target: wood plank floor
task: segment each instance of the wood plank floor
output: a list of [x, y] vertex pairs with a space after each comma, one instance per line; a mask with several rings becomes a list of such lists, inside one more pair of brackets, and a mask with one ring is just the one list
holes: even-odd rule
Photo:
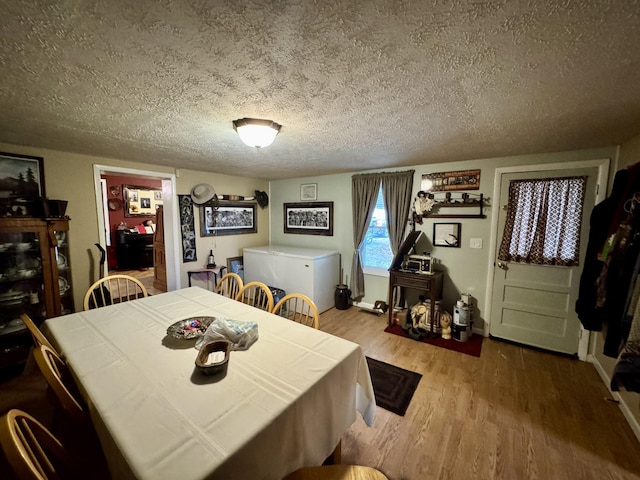
[[418, 372], [423, 376], [405, 416], [400, 417], [378, 407], [373, 427], [368, 427], [360, 417], [342, 439], [342, 463], [376, 467], [392, 479], [640, 479], [640, 445], [616, 403], [610, 402], [607, 389], [591, 364], [490, 339], [484, 339], [481, 357], [477, 358], [385, 333], [386, 316], [367, 313], [353, 307], [343, 311], [332, 309], [321, 315], [321, 329], [360, 344], [367, 356]]
[[[423, 376], [405, 416], [400, 417], [378, 407], [373, 427], [367, 427], [360, 416], [342, 438], [342, 463], [375, 466], [393, 480], [454, 479], [574, 479], [640, 479], [640, 445], [616, 404], [607, 400], [609, 393], [591, 364], [488, 339], [484, 340], [481, 357], [477, 358], [385, 333], [386, 317], [361, 311], [353, 307], [343, 311], [332, 309], [321, 315], [321, 329], [360, 344], [367, 356], [418, 372]], [[0, 382], [0, 414], [13, 407], [23, 408], [47, 424], [52, 420], [52, 410], [46, 396], [46, 386], [34, 363], [30, 364], [23, 375]], [[0, 459], [0, 479], [6, 466]]]

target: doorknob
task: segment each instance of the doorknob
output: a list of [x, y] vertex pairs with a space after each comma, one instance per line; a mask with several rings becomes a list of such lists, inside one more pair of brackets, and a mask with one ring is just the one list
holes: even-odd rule
[[508, 266], [507, 263], [499, 261], [498, 263], [497, 261], [497, 266], [500, 268], [504, 270], [508, 270]]

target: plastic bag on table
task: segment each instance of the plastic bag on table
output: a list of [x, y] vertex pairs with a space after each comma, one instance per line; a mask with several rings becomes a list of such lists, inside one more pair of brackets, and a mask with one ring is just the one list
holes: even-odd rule
[[225, 318], [216, 318], [209, 326], [202, 337], [200, 337], [196, 343], [195, 348], [200, 349], [202, 345], [215, 340], [224, 339], [231, 342], [231, 350], [247, 350], [258, 338], [258, 325], [254, 322], [246, 322]]

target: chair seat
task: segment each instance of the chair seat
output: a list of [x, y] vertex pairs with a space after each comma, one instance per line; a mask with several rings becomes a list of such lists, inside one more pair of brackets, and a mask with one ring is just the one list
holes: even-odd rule
[[286, 476], [283, 480], [389, 480], [382, 472], [370, 467], [351, 465], [325, 465], [327, 466], [309, 467], [302, 468]]

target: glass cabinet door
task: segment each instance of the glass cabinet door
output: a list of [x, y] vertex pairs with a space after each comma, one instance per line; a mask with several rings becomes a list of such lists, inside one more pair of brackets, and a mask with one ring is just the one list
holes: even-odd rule
[[24, 217], [22, 218], [0, 218], [0, 373], [6, 368], [24, 364], [28, 356], [31, 343], [30, 335], [20, 316], [26, 313], [38, 327], [45, 319], [74, 312], [71, 284], [71, 271], [69, 262], [68, 219], [40, 219]]
[[53, 233], [56, 240], [57, 244], [53, 249], [54, 254], [52, 259], [55, 263], [57, 270], [57, 279], [60, 303], [60, 315], [65, 315], [74, 312], [73, 302], [73, 298], [71, 286], [71, 269], [69, 261], [69, 244], [68, 231], [60, 229], [56, 230], [56, 226], [54, 225]]
[[0, 233], [0, 332], [5, 334], [27, 328], [19, 320], [21, 313], [28, 313], [35, 321], [42, 320], [41, 307], [44, 293], [43, 264], [40, 245], [40, 237], [37, 231], [31, 232], [9, 233]]

